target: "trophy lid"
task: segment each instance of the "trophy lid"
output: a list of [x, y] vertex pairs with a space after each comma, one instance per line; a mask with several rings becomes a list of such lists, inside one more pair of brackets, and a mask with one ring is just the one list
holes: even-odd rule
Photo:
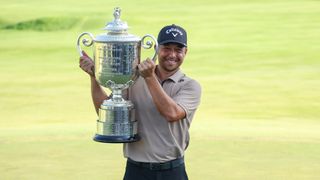
[[104, 30], [108, 30], [109, 32], [116, 33], [122, 33], [127, 32], [128, 27], [127, 22], [122, 21], [120, 20], [121, 10], [119, 7], [116, 7], [114, 10], [114, 14], [113, 12], [114, 17], [114, 21], [107, 23], [107, 24], [104, 29]]
[[120, 20], [121, 10], [119, 7], [115, 7], [113, 15], [114, 15], [114, 20], [111, 22], [107, 23], [107, 24], [103, 29], [108, 31], [108, 33], [106, 34], [101, 34], [97, 36], [96, 35], [95, 41], [102, 42], [136, 42], [141, 40], [138, 36], [132, 35], [127, 33], [128, 27], [127, 22], [125, 22]]

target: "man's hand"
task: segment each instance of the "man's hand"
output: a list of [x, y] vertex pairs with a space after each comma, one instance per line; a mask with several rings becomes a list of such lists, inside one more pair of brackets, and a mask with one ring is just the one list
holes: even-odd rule
[[151, 58], [147, 58], [145, 61], [141, 62], [138, 66], [139, 72], [142, 77], [146, 78], [150, 77], [155, 76], [155, 67], [156, 67], [155, 63], [151, 60], [149, 59]]
[[80, 57], [79, 62], [79, 67], [84, 71], [90, 75], [92, 77], [94, 77], [95, 76], [94, 71], [94, 63], [92, 59], [83, 51], [82, 50], [83, 56]]

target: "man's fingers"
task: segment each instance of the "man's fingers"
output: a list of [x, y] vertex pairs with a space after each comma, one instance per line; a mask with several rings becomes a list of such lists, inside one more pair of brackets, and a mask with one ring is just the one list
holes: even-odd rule
[[[93, 60], [86, 54], [82, 54], [84, 55], [80, 57], [79, 60], [80, 64], [82, 61], [86, 61], [93, 62]], [[83, 50], [83, 52], [84, 52], [84, 51]]]
[[82, 66], [86, 66], [91, 65], [89, 66], [94, 66], [94, 63], [92, 62], [93, 61], [88, 58], [84, 58], [80, 59], [79, 65], [80, 64]]
[[93, 69], [89, 69], [87, 72], [91, 75], [93, 75], [94, 74], [92, 70]]
[[146, 69], [148, 69], [153, 68], [154, 64], [150, 59], [148, 59], [144, 61], [143, 64]]
[[138, 67], [140, 71], [142, 71], [148, 69], [148, 64], [144, 61], [145, 62], [140, 63]]
[[83, 69], [87, 71], [92, 69], [93, 65], [92, 67], [92, 64], [86, 64], [82, 65]]
[[79, 65], [80, 68], [87, 72], [90, 70], [91, 72], [94, 68], [94, 67], [93, 63], [85, 61], [82, 61]]
[[92, 63], [87, 60], [84, 60], [80, 63], [85, 66], [86, 66]]
[[92, 59], [87, 55], [85, 51], [82, 51], [83, 57], [82, 55], [79, 59], [79, 67], [84, 71], [89, 74], [89, 75], [94, 76], [94, 63]]
[[80, 62], [86, 60], [90, 59], [86, 56], [82, 56], [79, 58]]

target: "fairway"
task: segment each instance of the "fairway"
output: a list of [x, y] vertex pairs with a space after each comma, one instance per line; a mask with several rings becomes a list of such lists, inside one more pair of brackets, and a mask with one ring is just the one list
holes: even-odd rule
[[[78, 63], [79, 56], [76, 49], [76, 39], [81, 32], [90, 32], [96, 35], [102, 33], [104, 25], [113, 19], [113, 8], [119, 5], [122, 9], [121, 19], [128, 22], [130, 33], [141, 37], [148, 33], [156, 36], [162, 26], [174, 23], [185, 27], [188, 32], [188, 54], [182, 68], [187, 75], [199, 81], [202, 86], [203, 95], [200, 107], [192, 123], [190, 131], [191, 140], [185, 156], [188, 175], [191, 180], [254, 180], [258, 179], [273, 180], [320, 180], [320, 9], [320, 1], [310, 0], [234, 0], [220, 1], [216, 0], [152, 1], [95, 1], [57, 0], [42, 1], [38, 0], [24, 1], [13, 0], [9, 1], [0, 0], [0, 77], [0, 180], [8, 180], [61, 179], [65, 180], [100, 179], [115, 180], [122, 179], [125, 165], [121, 144], [105, 144], [94, 142], [92, 138], [96, 129], [96, 116], [90, 94], [90, 82], [88, 76], [80, 70]], [[89, 54], [93, 54], [91, 48], [84, 48]]]

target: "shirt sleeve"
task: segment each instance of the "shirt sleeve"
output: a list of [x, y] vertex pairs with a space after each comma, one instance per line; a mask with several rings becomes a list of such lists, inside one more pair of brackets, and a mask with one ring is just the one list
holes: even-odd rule
[[175, 97], [173, 97], [173, 98], [177, 104], [183, 108], [186, 113], [186, 117], [188, 121], [192, 121], [191, 120], [194, 114], [200, 103], [201, 97], [201, 87], [199, 83], [197, 81], [190, 79], [190, 81], [187, 81], [181, 88]]

